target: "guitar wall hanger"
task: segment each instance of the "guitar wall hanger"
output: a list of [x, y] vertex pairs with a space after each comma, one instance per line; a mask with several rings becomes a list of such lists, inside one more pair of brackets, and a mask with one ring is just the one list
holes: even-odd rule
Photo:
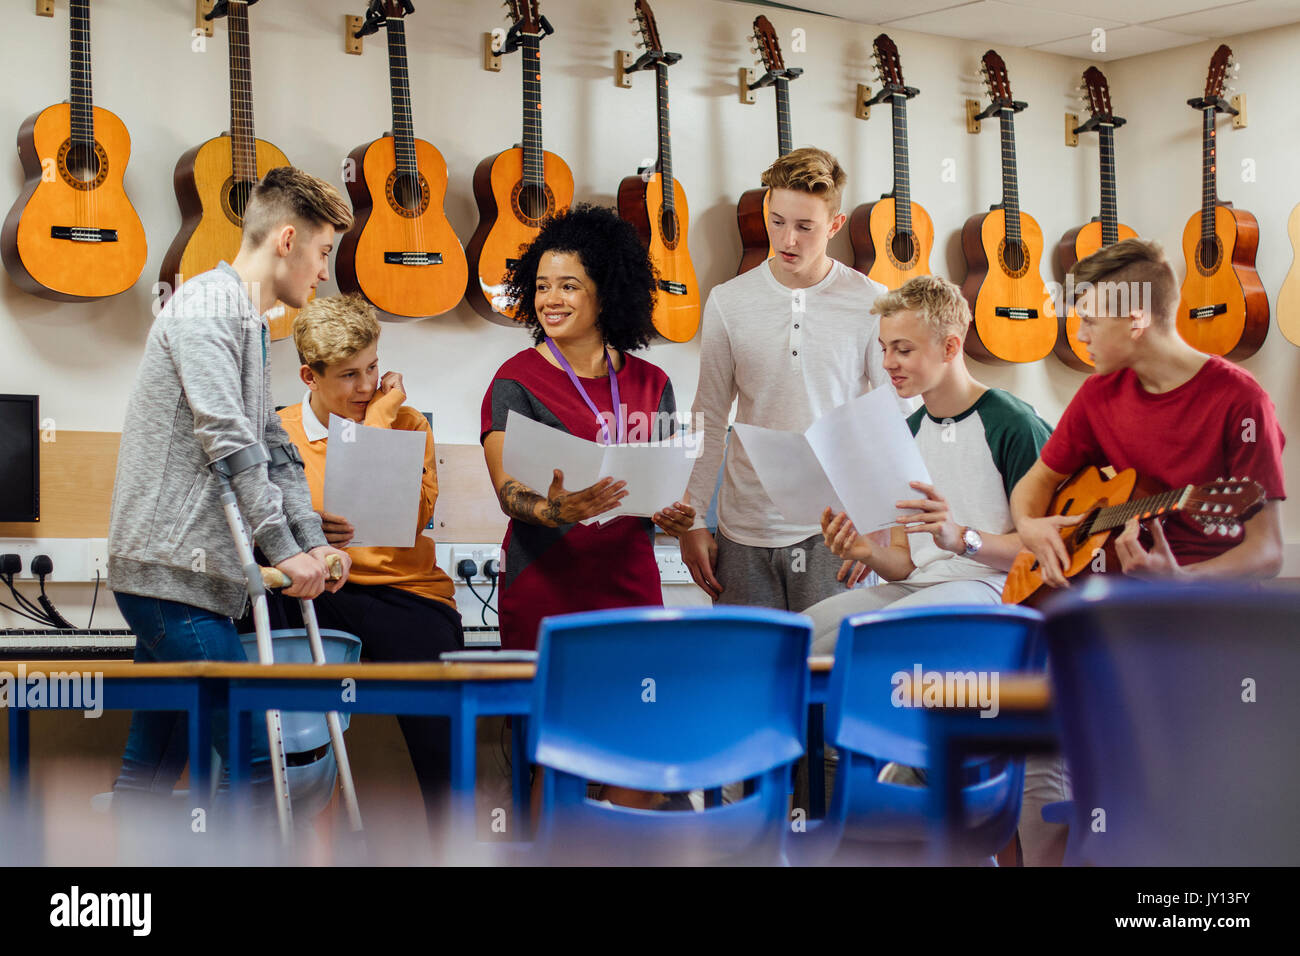
[[[228, 0], [215, 0], [211, 10], [204, 14], [204, 19], [209, 21], [222, 18], [228, 15], [229, 11], [229, 4]], [[252, 6], [259, 0], [245, 0], [246, 6]]]
[[646, 51], [639, 58], [632, 51], [618, 50], [615, 53], [615, 82], [617, 87], [629, 89], [633, 86], [630, 77], [631, 73], [652, 69], [658, 62], [664, 62], [668, 67], [676, 64], [682, 58], [682, 54], [655, 50]]
[[1010, 109], [1014, 114], [1027, 109], [1028, 103], [1024, 101], [998, 101], [991, 102], [989, 106], [973, 117], [977, 121], [995, 116], [1005, 109]]

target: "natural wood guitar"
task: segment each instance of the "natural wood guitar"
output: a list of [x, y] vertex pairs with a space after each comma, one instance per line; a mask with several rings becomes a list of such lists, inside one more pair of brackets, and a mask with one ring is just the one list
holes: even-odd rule
[[123, 178], [130, 152], [130, 138], [123, 122], [110, 111], [93, 105], [88, 0], [70, 0], [71, 57], [70, 62], [71, 94], [68, 102], [51, 106], [27, 119], [18, 132], [18, 150], [26, 181], [0, 232], [0, 254], [13, 281], [26, 292], [58, 301], [84, 301], [114, 295], [131, 287], [141, 275], [148, 254], [144, 228], [124, 189]]
[[1202, 113], [1202, 207], [1187, 221], [1182, 240], [1186, 269], [1176, 320], [1179, 333], [1190, 345], [1201, 351], [1239, 361], [1256, 353], [1266, 337], [1269, 321], [1268, 298], [1254, 266], [1259, 237], [1258, 223], [1253, 215], [1217, 198], [1217, 135], [1214, 123], [1218, 112], [1236, 112], [1222, 97], [1225, 76], [1231, 63], [1231, 49], [1221, 44], [1211, 59], [1203, 97], [1188, 100], [1188, 104]]
[[993, 49], [983, 56], [982, 71], [992, 103], [980, 116], [997, 114], [1001, 128], [1003, 201], [988, 212], [971, 216], [962, 228], [962, 248], [969, 269], [962, 287], [973, 312], [973, 323], [965, 341], [966, 351], [975, 358], [987, 362], [1033, 362], [1051, 354], [1059, 332], [1054, 305], [1040, 275], [1043, 245], [1042, 232], [1034, 218], [1020, 209], [1013, 115], [1028, 105], [1014, 100], [1004, 62]]
[[881, 33], [873, 43], [876, 68], [882, 87], [870, 104], [889, 101], [893, 119], [893, 190], [878, 201], [859, 205], [849, 217], [848, 227], [855, 268], [892, 290], [914, 277], [930, 273], [929, 257], [934, 243], [934, 226], [928, 213], [921, 205], [911, 201], [907, 119], [907, 101], [920, 91], [905, 85], [897, 46], [888, 35]]
[[1293, 262], [1278, 294], [1277, 323], [1282, 333], [1293, 345], [1300, 346], [1300, 204], [1291, 211], [1287, 227], [1293, 250]]
[[[1125, 124], [1126, 119], [1114, 115], [1106, 76], [1093, 65], [1083, 73], [1091, 117], [1075, 133], [1097, 129], [1099, 137], [1101, 215], [1086, 224], [1067, 231], [1062, 237], [1057, 247], [1057, 262], [1063, 276], [1079, 261], [1118, 241], [1137, 236], [1136, 230], [1118, 221], [1114, 143], [1114, 130]], [[1077, 338], [1081, 319], [1069, 301], [1062, 317], [1055, 353], [1065, 364], [1079, 371], [1091, 371], [1095, 366], [1086, 348]]]
[[[1047, 515], [1085, 515], [1078, 524], [1061, 529], [1061, 535], [1071, 559], [1064, 575], [1069, 579], [1088, 574], [1121, 571], [1121, 563], [1114, 551], [1114, 539], [1129, 519], [1137, 517], [1142, 521], [1180, 512], [1202, 527], [1206, 534], [1240, 535], [1242, 524], [1265, 504], [1265, 491], [1257, 482], [1244, 478], [1223, 479], [1196, 486], [1190, 485], [1147, 495], [1152, 489], [1130, 468], [1107, 480], [1096, 467], [1090, 465], [1063, 482], [1050, 503]], [[1026, 550], [1016, 557], [1003, 590], [1003, 603], [1036, 605], [1054, 590], [1044, 585], [1040, 568], [1032, 553]]]
[[[254, 186], [269, 169], [291, 165], [282, 150], [255, 135], [248, 15], [248, 7], [258, 0], [218, 0], [208, 18], [228, 17], [231, 112], [229, 131], [185, 152], [174, 169], [174, 186], [182, 217], [182, 224], [164, 257], [159, 276], [165, 299], [184, 281], [216, 267], [220, 261], [232, 262], [240, 249], [244, 212]], [[270, 338], [279, 339], [289, 335], [296, 310], [279, 303], [270, 315]]]
[[[785, 66], [776, 32], [771, 23], [765, 16], [760, 15], [754, 21], [753, 38], [759, 50], [759, 61], [765, 68], [765, 74], [753, 84], [753, 89], [772, 85], [775, 89], [778, 141], [778, 158], [785, 156], [793, 150], [789, 98], [789, 82], [803, 74], [802, 68]], [[767, 228], [768, 190], [765, 186], [743, 192], [737, 206], [738, 227], [742, 240], [743, 252], [737, 275], [744, 273], [774, 256]]]
[[374, 33], [383, 25], [387, 30], [393, 133], [355, 148], [349, 156], [349, 168], [360, 173], [348, 178], [347, 186], [354, 208], [354, 225], [341, 241], [335, 266], [340, 290], [360, 293], [388, 318], [409, 319], [440, 315], [454, 308], [464, 295], [468, 274], [467, 257], [443, 210], [448, 180], [446, 161], [431, 143], [414, 137], [404, 16], [414, 8], [410, 0], [372, 0], [361, 34]]
[[687, 244], [689, 218], [685, 192], [673, 175], [668, 88], [668, 68], [680, 59], [680, 54], [664, 52], [652, 11], [647, 0], [635, 0], [636, 16], [645, 51], [632, 70], [654, 68], [657, 80], [658, 158], [654, 169], [622, 179], [618, 193], [618, 215], [633, 224], [647, 249], [657, 277], [657, 294], [652, 322], [659, 334], [669, 341], [686, 342], [695, 336], [700, 324], [700, 292]]
[[568, 208], [573, 198], [573, 176], [564, 159], [543, 149], [540, 45], [542, 38], [554, 32], [549, 22], [540, 13], [538, 0], [508, 0], [509, 18], [513, 21], [502, 51], [506, 53], [522, 50], [523, 145], [484, 158], [475, 170], [473, 185], [480, 220], [467, 248], [469, 265], [466, 295], [470, 305], [483, 317], [500, 324], [515, 325], [516, 306], [505, 294], [504, 282], [521, 251], [536, 237], [547, 217]]

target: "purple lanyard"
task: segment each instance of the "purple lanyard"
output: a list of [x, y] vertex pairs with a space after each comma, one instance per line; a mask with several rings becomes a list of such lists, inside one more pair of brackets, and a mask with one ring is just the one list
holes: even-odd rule
[[[547, 338], [546, 343], [552, 354], [567, 374], [584, 401], [599, 423], [606, 446], [611, 444], [610, 432], [606, 421], [593, 402], [568, 361], [559, 350], [551, 339]], [[619, 386], [611, 352], [606, 347], [605, 352], [607, 360], [618, 442], [623, 444], [626, 440], [626, 426], [621, 413]]]

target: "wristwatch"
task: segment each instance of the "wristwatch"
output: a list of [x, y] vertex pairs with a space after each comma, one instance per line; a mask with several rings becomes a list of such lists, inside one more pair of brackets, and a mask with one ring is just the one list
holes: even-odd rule
[[982, 547], [982, 539], [978, 531], [968, 526], [963, 533], [962, 538], [965, 548], [961, 555], [968, 557], [972, 557], [977, 554]]

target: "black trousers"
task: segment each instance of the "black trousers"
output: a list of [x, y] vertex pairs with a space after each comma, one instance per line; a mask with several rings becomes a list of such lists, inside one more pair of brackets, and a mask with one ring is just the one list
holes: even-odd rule
[[[441, 652], [464, 649], [464, 634], [459, 612], [444, 604], [395, 587], [383, 585], [361, 585], [348, 582], [336, 593], [324, 593], [313, 601], [321, 629], [335, 629], [351, 633], [362, 641], [362, 656], [373, 662], [435, 662]], [[420, 787], [431, 833], [440, 833], [446, 821], [446, 811], [450, 793], [450, 719], [442, 717], [400, 715], [398, 719]], [[272, 591], [269, 601], [271, 628], [302, 628], [299, 602]], [[241, 632], [254, 630], [250, 614], [238, 623]]]

